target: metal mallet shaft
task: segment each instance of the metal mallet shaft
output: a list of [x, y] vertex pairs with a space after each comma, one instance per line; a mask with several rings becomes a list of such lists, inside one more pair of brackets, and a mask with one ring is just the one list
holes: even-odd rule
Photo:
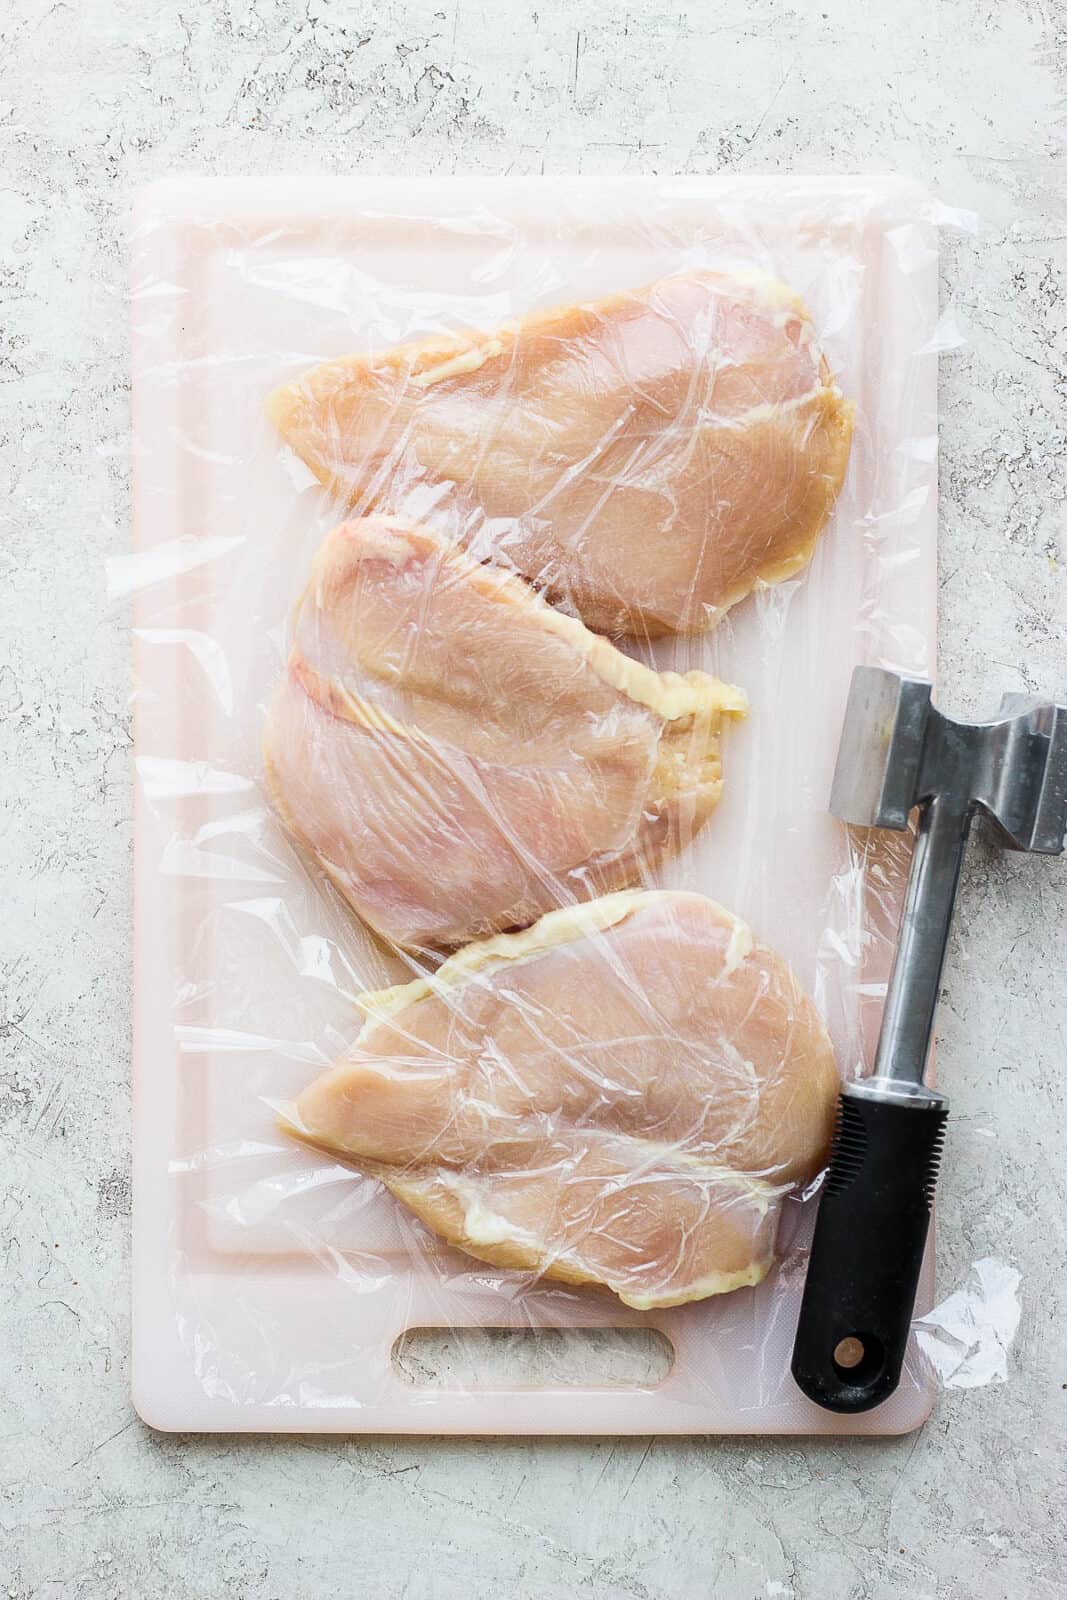
[[874, 1074], [845, 1084], [813, 1241], [792, 1361], [793, 1377], [808, 1396], [830, 1410], [865, 1411], [888, 1397], [897, 1386], [907, 1343], [947, 1115], [945, 1099], [924, 1083], [944, 960], [967, 837], [976, 814], [988, 816], [1006, 848], [1060, 854], [1067, 829], [1067, 706], [1015, 695], [1005, 696], [998, 718], [973, 725], [948, 719], [932, 705], [930, 684], [874, 668], [858, 668], [853, 675], [829, 809], [849, 824], [905, 830], [912, 808], [919, 807], [918, 827], [894, 964], [887, 994]]

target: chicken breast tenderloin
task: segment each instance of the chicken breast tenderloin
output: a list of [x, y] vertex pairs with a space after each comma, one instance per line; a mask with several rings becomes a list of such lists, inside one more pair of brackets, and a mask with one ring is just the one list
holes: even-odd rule
[[694, 272], [666, 277], [644, 288], [530, 315], [492, 331], [419, 341], [379, 353], [329, 361], [274, 392], [268, 408], [282, 436], [317, 476], [355, 510], [401, 512], [510, 567], [600, 632], [650, 635], [706, 629], [756, 586], [785, 579], [807, 565], [844, 479], [852, 432], [852, 410], [834, 381], [805, 306], [789, 288], [765, 274]]
[[544, 916], [533, 928], [468, 947], [444, 963], [435, 976], [364, 998], [367, 1022], [352, 1050], [302, 1092], [290, 1130], [380, 1177], [394, 1194], [441, 1236], [478, 1259], [571, 1283], [602, 1285], [641, 1310], [683, 1303], [760, 1281], [771, 1264], [782, 1195], [810, 1179], [825, 1161], [839, 1081], [828, 1036], [813, 1006], [784, 962], [733, 915], [698, 894], [632, 890]]
[[270, 711], [265, 740], [267, 784], [282, 820], [363, 918], [385, 938], [405, 948], [447, 947], [535, 920], [543, 912], [639, 881], [653, 864], [684, 847], [714, 808], [722, 788], [719, 742], [723, 719], [745, 715], [744, 694], [700, 672], [657, 674], [542, 601], [520, 578], [480, 565], [435, 534], [390, 519], [372, 518], [343, 524], [325, 539], [296, 612], [292, 653]]

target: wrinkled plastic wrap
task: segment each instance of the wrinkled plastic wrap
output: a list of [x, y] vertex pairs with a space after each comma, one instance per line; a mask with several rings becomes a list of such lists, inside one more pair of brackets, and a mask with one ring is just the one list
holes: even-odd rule
[[[137, 683], [135, 1393], [146, 1418], [171, 1428], [630, 1432], [901, 1431], [927, 1413], [937, 1349], [959, 1334], [952, 1306], [914, 1342], [898, 1395], [870, 1416], [831, 1417], [798, 1394], [787, 1369], [807, 1246], [840, 1075], [870, 1066], [906, 866], [907, 840], [851, 836], [825, 810], [851, 667], [862, 661], [927, 675], [934, 669], [937, 299], [936, 213], [925, 194], [901, 180], [665, 180], [188, 182], [146, 190], [134, 216], [133, 293], [136, 551], [112, 570], [114, 591], [133, 595]], [[454, 1340], [530, 1330], [507, 1371], [441, 1358], [427, 1384], [403, 1353], [425, 1328]], [[634, 1380], [618, 1352], [653, 1334], [669, 1343], [669, 1370]], [[577, 1385], [532, 1350], [588, 1329]], [[918, 1312], [933, 1299], [928, 1261]]]

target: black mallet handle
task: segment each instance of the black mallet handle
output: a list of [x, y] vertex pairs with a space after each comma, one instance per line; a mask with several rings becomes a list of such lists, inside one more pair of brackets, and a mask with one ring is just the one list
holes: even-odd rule
[[831, 1158], [820, 1201], [792, 1360], [793, 1377], [805, 1394], [825, 1408], [846, 1414], [869, 1410], [888, 1397], [897, 1386], [906, 1349], [945, 1132], [947, 1108], [934, 1098], [905, 1104], [866, 1096], [851, 1086], [843, 1091]]

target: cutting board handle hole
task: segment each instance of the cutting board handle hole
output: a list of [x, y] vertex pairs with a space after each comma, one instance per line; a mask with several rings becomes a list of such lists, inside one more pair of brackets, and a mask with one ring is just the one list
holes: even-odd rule
[[399, 1334], [392, 1347], [392, 1364], [399, 1375], [415, 1388], [449, 1390], [484, 1389], [626, 1388], [656, 1386], [669, 1376], [675, 1355], [669, 1338], [657, 1329], [642, 1326], [535, 1329], [415, 1327]]

